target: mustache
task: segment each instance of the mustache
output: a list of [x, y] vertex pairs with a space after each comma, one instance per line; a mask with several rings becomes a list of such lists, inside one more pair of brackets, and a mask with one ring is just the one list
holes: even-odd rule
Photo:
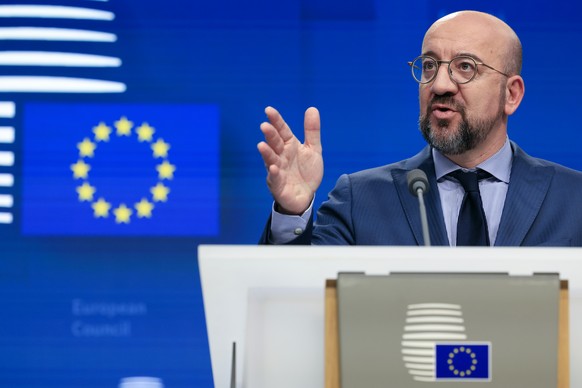
[[464, 110], [464, 106], [462, 104], [455, 100], [454, 96], [444, 94], [446, 95], [435, 95], [431, 100], [429, 103], [428, 107], [428, 111], [431, 111], [434, 104], [439, 104], [446, 105], [457, 111], [462, 111]]

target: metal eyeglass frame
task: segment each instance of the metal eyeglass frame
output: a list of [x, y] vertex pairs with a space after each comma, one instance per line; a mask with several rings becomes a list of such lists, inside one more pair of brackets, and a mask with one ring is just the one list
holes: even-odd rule
[[[473, 57], [465, 55], [458, 56], [448, 61], [438, 60], [430, 56], [424, 55], [420, 55], [413, 60], [408, 62], [408, 64], [411, 68], [411, 72], [414, 79], [420, 84], [426, 84], [431, 82], [435, 79], [438, 74], [439, 69], [441, 64], [447, 64], [447, 72], [449, 76], [452, 81], [458, 84], [465, 84], [473, 80], [477, 74], [477, 66], [480, 65], [484, 66], [504, 76], [509, 77], [509, 75], [502, 72], [482, 62], [477, 62]], [[472, 61], [475, 65], [475, 70], [471, 78], [464, 82], [460, 82], [454, 79], [451, 72], [450, 65], [453, 61], [460, 59], [468, 59]], [[428, 81], [422, 82], [416, 78], [414, 71], [415, 69], [413, 65], [417, 60], [422, 58], [430, 59], [435, 62], [437, 66], [434, 74]]]

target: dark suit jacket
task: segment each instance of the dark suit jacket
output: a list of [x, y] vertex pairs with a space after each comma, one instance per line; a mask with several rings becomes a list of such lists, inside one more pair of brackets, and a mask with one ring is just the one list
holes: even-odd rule
[[[412, 158], [392, 164], [341, 176], [336, 185], [318, 211], [315, 224], [311, 219], [304, 233], [289, 244], [343, 245], [423, 245], [418, 199], [409, 193], [406, 174], [417, 167], [427, 174], [431, 190], [424, 195], [432, 245], [449, 245], [438, 192], [433, 159], [428, 146]], [[514, 156], [508, 190], [495, 244], [497, 246], [582, 246], [582, 173], [554, 163], [531, 157], [512, 142]], [[270, 226], [269, 220], [260, 242], [267, 243]]]

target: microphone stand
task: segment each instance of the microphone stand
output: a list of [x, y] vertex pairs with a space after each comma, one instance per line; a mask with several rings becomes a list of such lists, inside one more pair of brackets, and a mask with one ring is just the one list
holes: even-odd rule
[[419, 186], [416, 191], [419, 203], [421, 219], [422, 230], [424, 243], [425, 246], [431, 246], [430, 240], [429, 229], [427, 220], [427, 216], [423, 193], [425, 191]]
[[430, 246], [430, 239], [428, 223], [426, 209], [423, 196], [425, 192], [428, 192], [429, 188], [429, 183], [425, 172], [419, 169], [415, 169], [408, 172], [407, 177], [408, 188], [410, 193], [418, 197], [421, 221], [422, 231], [424, 243], [425, 246]]

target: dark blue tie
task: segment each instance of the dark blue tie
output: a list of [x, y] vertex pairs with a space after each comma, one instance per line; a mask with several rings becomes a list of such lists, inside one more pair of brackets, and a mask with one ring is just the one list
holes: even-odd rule
[[487, 178], [492, 175], [482, 170], [478, 172], [464, 172], [461, 170], [456, 170], [448, 174], [455, 178], [460, 182], [464, 189], [465, 193], [459, 214], [457, 226], [457, 246], [489, 246], [490, 242], [486, 218], [483, 208], [482, 201], [479, 189], [479, 180]]

